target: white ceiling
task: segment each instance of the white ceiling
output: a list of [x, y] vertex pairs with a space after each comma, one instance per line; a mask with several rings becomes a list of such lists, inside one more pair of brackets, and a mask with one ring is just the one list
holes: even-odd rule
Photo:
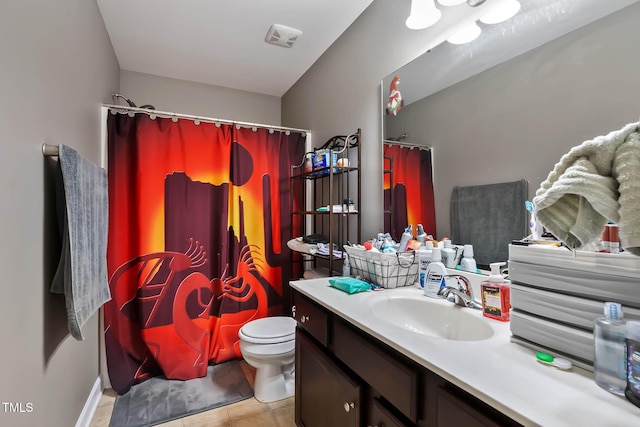
[[[107, 30], [121, 69], [243, 90], [280, 97], [293, 85], [370, 4], [372, 0], [120, 0], [97, 0]], [[295, 28], [303, 32], [291, 49], [265, 43], [265, 37], [270, 26], [275, 23]]]

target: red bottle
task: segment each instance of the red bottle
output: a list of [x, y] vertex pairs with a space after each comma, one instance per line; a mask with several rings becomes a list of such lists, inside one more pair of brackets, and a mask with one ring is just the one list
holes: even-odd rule
[[511, 307], [510, 296], [510, 282], [504, 279], [500, 272], [500, 266], [505, 265], [505, 262], [490, 263], [491, 274], [487, 280], [481, 283], [481, 296], [483, 316], [505, 322], [510, 321], [510, 311]]

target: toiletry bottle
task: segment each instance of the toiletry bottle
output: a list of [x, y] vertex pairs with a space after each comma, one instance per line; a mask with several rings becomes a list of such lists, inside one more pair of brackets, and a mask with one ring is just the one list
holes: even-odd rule
[[431, 261], [427, 269], [426, 279], [424, 287], [424, 292], [426, 296], [438, 298], [438, 293], [445, 284], [445, 277], [448, 273], [444, 265], [441, 261], [441, 253], [439, 248], [433, 248], [432, 251]]
[[626, 357], [627, 363], [626, 368], [627, 380], [626, 384], [625, 395], [630, 402], [639, 407], [640, 407], [640, 321], [628, 321], [625, 329], [626, 343]]
[[410, 223], [408, 226], [402, 234], [398, 249], [398, 252], [406, 252], [409, 241], [413, 238], [412, 233], [412, 226]]
[[608, 230], [609, 239], [608, 244], [609, 244], [609, 248], [608, 252], [617, 254], [620, 253], [619, 228], [617, 224], [610, 222], [606, 227]]
[[432, 257], [433, 245], [432, 241], [425, 241], [424, 245], [420, 248], [418, 252], [419, 266], [419, 273], [418, 278], [420, 287], [424, 289], [427, 278], [428, 267], [431, 261]]
[[448, 240], [443, 240], [443, 247], [441, 250], [442, 261], [446, 268], [455, 268], [455, 252], [451, 246], [451, 241], [447, 239]]
[[466, 244], [464, 247], [463, 258], [461, 261], [461, 270], [467, 271], [471, 272], [476, 273], [477, 269], [476, 263], [473, 257], [474, 253], [473, 252], [473, 246], [470, 244]]
[[625, 324], [623, 317], [622, 307], [619, 303], [609, 302], [605, 302], [604, 307], [604, 317], [597, 318], [595, 321], [594, 334], [594, 377], [595, 381], [599, 386], [612, 393], [620, 395], [624, 395], [626, 384], [626, 357]]
[[490, 263], [491, 274], [486, 281], [481, 282], [481, 291], [482, 311], [484, 316], [490, 318], [501, 321], [506, 322], [510, 320], [510, 311], [511, 307], [510, 296], [510, 285], [509, 281], [504, 279], [500, 272], [500, 267], [507, 264], [504, 262]]
[[345, 276], [346, 277], [351, 275], [350, 272], [350, 265], [348, 255], [345, 251], [344, 255], [343, 266], [343, 276]]
[[417, 230], [416, 239], [417, 240], [420, 242], [421, 246], [423, 246], [426, 240], [427, 236], [426, 232], [425, 232], [422, 224], [418, 224], [417, 226]]

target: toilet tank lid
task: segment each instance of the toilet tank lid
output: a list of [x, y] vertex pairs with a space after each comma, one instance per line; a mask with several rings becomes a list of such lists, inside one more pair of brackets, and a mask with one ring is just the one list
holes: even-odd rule
[[258, 319], [247, 323], [241, 328], [241, 332], [248, 337], [257, 338], [277, 338], [290, 336], [295, 333], [296, 322], [292, 317], [280, 316], [275, 316]]

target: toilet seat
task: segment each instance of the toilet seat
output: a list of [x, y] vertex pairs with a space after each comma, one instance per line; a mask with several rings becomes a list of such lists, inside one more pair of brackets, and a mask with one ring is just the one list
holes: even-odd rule
[[296, 322], [293, 318], [284, 316], [273, 316], [259, 319], [249, 322], [242, 327], [239, 332], [239, 337], [247, 342], [258, 344], [274, 344], [287, 342], [295, 339], [295, 332]]

